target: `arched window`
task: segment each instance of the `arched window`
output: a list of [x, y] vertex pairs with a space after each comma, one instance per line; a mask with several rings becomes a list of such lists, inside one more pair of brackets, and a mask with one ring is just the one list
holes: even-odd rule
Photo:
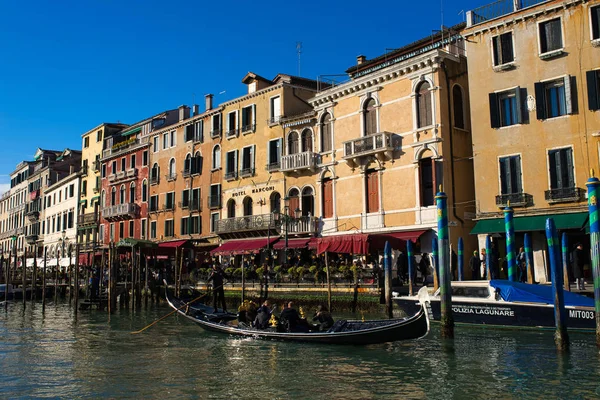
[[417, 122], [417, 127], [420, 128], [432, 125], [432, 97], [430, 89], [430, 85], [426, 80], [417, 86], [416, 91], [416, 96]]
[[312, 152], [313, 150], [313, 144], [312, 131], [309, 129], [304, 129], [301, 136], [302, 138], [302, 152]]
[[289, 133], [288, 138], [288, 154], [294, 154], [299, 153], [299, 140], [298, 133], [294, 131], [294, 132]]
[[159, 172], [159, 167], [157, 163], [155, 163], [152, 168], [150, 176], [151, 182], [158, 182]]
[[369, 98], [364, 105], [363, 111], [364, 131], [364, 136], [372, 135], [377, 133], [377, 119], [375, 105], [377, 104], [373, 98]]
[[322, 207], [323, 207], [322, 212], [323, 218], [332, 218], [334, 214], [333, 205], [333, 181], [330, 176], [322, 178], [322, 200], [323, 198]]
[[270, 197], [270, 212], [281, 212], [281, 195], [277, 192], [272, 192], [271, 196]]
[[253, 215], [253, 202], [251, 197], [247, 196], [246, 196], [243, 201], [243, 204], [244, 216], [249, 216]]
[[172, 158], [169, 163], [169, 170], [168, 172], [171, 179], [175, 178], [176, 174], [176, 167], [175, 160], [176, 159]]
[[312, 187], [305, 187], [302, 191], [302, 216], [314, 216], [314, 192]]
[[120, 204], [124, 204], [125, 202], [125, 186], [123, 185], [121, 185], [120, 190], [120, 197], [119, 195]]
[[113, 206], [117, 204], [116, 201], [116, 188], [114, 187], [112, 188], [111, 197], [111, 205]]
[[142, 200], [143, 202], [147, 202], [148, 198], [148, 194], [147, 190], [148, 190], [147, 180], [144, 179], [142, 183]]
[[231, 199], [229, 199], [227, 203], [227, 218], [234, 218], [235, 216], [235, 211], [236, 205], [235, 200]]
[[135, 203], [135, 194], [136, 190], [135, 182], [132, 182], [130, 185], [130, 190], [129, 199], [130, 203]]
[[465, 127], [464, 109], [462, 88], [458, 85], [454, 85], [452, 94], [453, 98], [454, 124], [455, 128], [464, 129]]
[[435, 190], [438, 179], [437, 169], [439, 168], [438, 164], [428, 153], [426, 157], [419, 160], [419, 177], [421, 206], [424, 207], [435, 206]]
[[327, 152], [331, 151], [333, 146], [333, 142], [331, 122], [331, 116], [329, 113], [325, 113], [321, 120], [321, 124], [320, 128], [321, 132], [321, 152]]
[[200, 152], [201, 151], [197, 151], [194, 156], [191, 160], [191, 170], [192, 174], [201, 174], [202, 168], [202, 156]]
[[191, 154], [187, 154], [186, 159], [185, 157], [184, 164], [183, 175], [186, 176], [191, 174], [192, 158]]
[[212, 170], [221, 168], [221, 150], [220, 145], [216, 145], [213, 147], [212, 156]]
[[288, 214], [290, 216], [294, 216], [297, 209], [299, 209], [300, 205], [300, 201], [299, 190], [295, 188], [293, 188], [289, 191]]
[[106, 197], [105, 199], [106, 194], [104, 190], [102, 190], [101, 195], [100, 202], [101, 208], [107, 207], [106, 206]]

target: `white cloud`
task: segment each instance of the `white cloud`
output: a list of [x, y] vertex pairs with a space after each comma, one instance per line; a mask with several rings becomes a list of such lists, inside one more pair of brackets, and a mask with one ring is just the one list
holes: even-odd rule
[[6, 184], [0, 184], [0, 196], [10, 189], [10, 184], [8, 183], [4, 183]]

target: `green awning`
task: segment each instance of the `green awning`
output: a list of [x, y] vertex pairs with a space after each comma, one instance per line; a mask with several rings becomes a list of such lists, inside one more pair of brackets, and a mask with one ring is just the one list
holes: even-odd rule
[[87, 200], [85, 199], [81, 200], [80, 199], [80, 204], [84, 204], [87, 205]]
[[141, 131], [142, 127], [139, 127], [132, 129], [122, 133], [121, 136], [128, 136], [136, 133]]
[[93, 203], [98, 201], [99, 199], [99, 195], [95, 196], [90, 199], [90, 204], [94, 204]]
[[[544, 231], [547, 218], [553, 217], [557, 230], [582, 229], [587, 225], [588, 213], [584, 212], [579, 213], [559, 214], [553, 214], [530, 216], [515, 217], [514, 222], [515, 232], [523, 232]], [[504, 223], [504, 218], [497, 218], [493, 219], [479, 220], [471, 232], [471, 234], [486, 234], [501, 233], [505, 232]]]
[[150, 248], [154, 248], [158, 246], [156, 243], [148, 240], [129, 238], [125, 238], [116, 243], [117, 248], [118, 247], [129, 247]]

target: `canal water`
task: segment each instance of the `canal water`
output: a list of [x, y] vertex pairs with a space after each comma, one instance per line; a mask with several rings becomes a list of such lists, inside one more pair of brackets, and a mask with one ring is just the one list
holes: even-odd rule
[[68, 304], [48, 305], [44, 315], [39, 305], [10, 304], [7, 312], [0, 308], [0, 398], [178, 398], [219, 399], [243, 398], [254, 399], [403, 399], [552, 398], [575, 399], [600, 398], [600, 361], [592, 334], [571, 334], [571, 354], [560, 356], [554, 349], [552, 332], [509, 331], [457, 328], [454, 342], [441, 342], [436, 325], [426, 339], [360, 347], [286, 343], [234, 338], [204, 331], [182, 318], [170, 317], [139, 335], [130, 334], [170, 311], [164, 306], [136, 312], [121, 311], [112, 316], [96, 311], [80, 313], [76, 323]]

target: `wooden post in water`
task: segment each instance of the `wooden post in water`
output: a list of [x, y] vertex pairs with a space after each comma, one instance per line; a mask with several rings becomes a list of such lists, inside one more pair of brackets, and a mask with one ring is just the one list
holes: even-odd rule
[[79, 250], [80, 252], [79, 244], [76, 244], [76, 253], [74, 277], [73, 281], [74, 285], [74, 307], [75, 317], [77, 320], [78, 311], [79, 289], [79, 254], [80, 256]]
[[510, 206], [510, 201], [507, 206], [504, 210], [505, 230], [506, 238], [506, 254], [508, 274], [508, 279], [513, 282], [517, 282], [517, 268], [515, 250], [515, 246], [514, 219], [513, 221], [514, 214], [514, 210]]
[[441, 336], [444, 338], [454, 338], [454, 323], [452, 311], [452, 302], [451, 281], [449, 267], [450, 256], [448, 223], [447, 206], [447, 196], [443, 191], [440, 184], [440, 191], [436, 194], [437, 216], [438, 233], [439, 261], [440, 295], [441, 319]]
[[569, 339], [566, 324], [566, 314], [564, 302], [563, 281], [563, 275], [561, 269], [560, 245], [554, 221], [551, 217], [546, 220], [546, 235], [549, 252], [549, 257], [551, 270], [551, 274], [554, 302], [554, 310], [556, 330], [555, 335], [555, 343], [559, 351], [566, 351], [569, 349]]
[[36, 301], [37, 301], [37, 248], [37, 243], [34, 247], [33, 265], [32, 282], [32, 288], [31, 299], [32, 303]]
[[570, 286], [568, 270], [569, 272], [569, 255], [568, 238], [566, 232], [563, 232], [562, 235], [561, 245], [562, 255], [562, 269], [563, 277], [564, 289], [571, 292]]
[[145, 279], [144, 290], [144, 306], [146, 309], [148, 305], [149, 287], [148, 283], [149, 275], [149, 266], [148, 257], [145, 255], [143, 255], [141, 249], [140, 251], [140, 255], [141, 259], [143, 256], [144, 264]]
[[9, 282], [10, 284], [10, 271], [9, 273], [11, 259], [12, 257], [12, 250], [11, 252], [10, 250], [8, 259], [5, 265], [4, 266], [5, 272], [5, 281], [6, 287], [5, 291], [4, 306], [6, 312], [8, 305], [8, 304]]
[[26, 276], [27, 278], [26, 270], [27, 250], [27, 246], [24, 246], [24, 250], [22, 258], [22, 289], [23, 305], [25, 308], [26, 302]]
[[178, 283], [177, 271], [178, 267], [178, 248], [175, 248], [175, 254], [173, 271], [174, 273], [174, 279], [175, 293], [177, 297], [179, 296]]
[[241, 285], [241, 299], [242, 303], [244, 302], [245, 298], [245, 256], [242, 256], [241, 259], [242, 280]]
[[330, 272], [328, 260], [328, 252], [325, 252], [324, 258], [325, 262], [326, 272], [327, 283], [328, 291], [328, 308], [331, 313], [332, 311], [332, 306], [331, 287]]
[[432, 262], [434, 291], [436, 291], [439, 287], [439, 258], [438, 254], [439, 252], [438, 248], [439, 242], [438, 244], [438, 239], [434, 238], [432, 240]]
[[141, 271], [142, 261], [141, 263], [142, 256], [141, 249], [137, 249], [136, 251], [137, 273], [137, 278], [136, 301], [136, 306], [139, 310], [140, 309], [142, 305], [142, 296]]
[[59, 267], [59, 255], [58, 250], [57, 248], [56, 262], [57, 264], [55, 269], [54, 284], [54, 300], [55, 306], [58, 302], [58, 287]]
[[46, 301], [46, 282], [47, 262], [47, 249], [48, 248], [44, 247], [43, 259], [43, 263], [42, 284], [42, 309], [43, 313], [45, 311]]
[[385, 293], [386, 309], [386, 313], [390, 320], [393, 316], [392, 289], [392, 261], [391, 246], [387, 240], [384, 247], [384, 254], [383, 258], [384, 270]]
[[591, 256], [591, 262], [594, 286], [595, 313], [596, 323], [596, 344], [600, 348], [600, 226], [598, 204], [598, 200], [600, 180], [593, 175], [593, 170], [591, 176], [586, 184], [588, 191], [588, 206], [590, 230]]
[[108, 257], [108, 310], [109, 314], [114, 313], [116, 308], [116, 297], [114, 281], [114, 264], [115, 252], [114, 245], [112, 242], [109, 244]]
[[178, 296], [182, 295], [181, 294], [182, 275], [183, 267], [184, 255], [183, 251], [183, 247], [182, 246], [180, 253], [179, 265], [178, 278]]
[[532, 285], [534, 281], [533, 266], [533, 261], [532, 252], [531, 237], [529, 233], [524, 233], [524, 249], [526, 262], [527, 276], [527, 282]]
[[485, 244], [486, 254], [485, 258], [486, 266], [486, 279], [488, 280], [492, 280], [491, 267], [492, 260], [491, 247], [491, 236], [487, 234]]
[[464, 243], [462, 237], [459, 237], [458, 241], [457, 258], [457, 271], [458, 281], [463, 281], [464, 279]]
[[99, 295], [100, 301], [99, 308], [101, 311], [102, 307], [102, 303], [104, 284], [104, 275], [106, 258], [105, 255], [105, 249], [101, 249], [101, 262], [99, 270], [100, 272], [99, 291]]
[[413, 283], [414, 265], [413, 244], [411, 240], [410, 239], [406, 241], [406, 246], [408, 261], [407, 259], [408, 269], [408, 275], [409, 295], [413, 297]]

